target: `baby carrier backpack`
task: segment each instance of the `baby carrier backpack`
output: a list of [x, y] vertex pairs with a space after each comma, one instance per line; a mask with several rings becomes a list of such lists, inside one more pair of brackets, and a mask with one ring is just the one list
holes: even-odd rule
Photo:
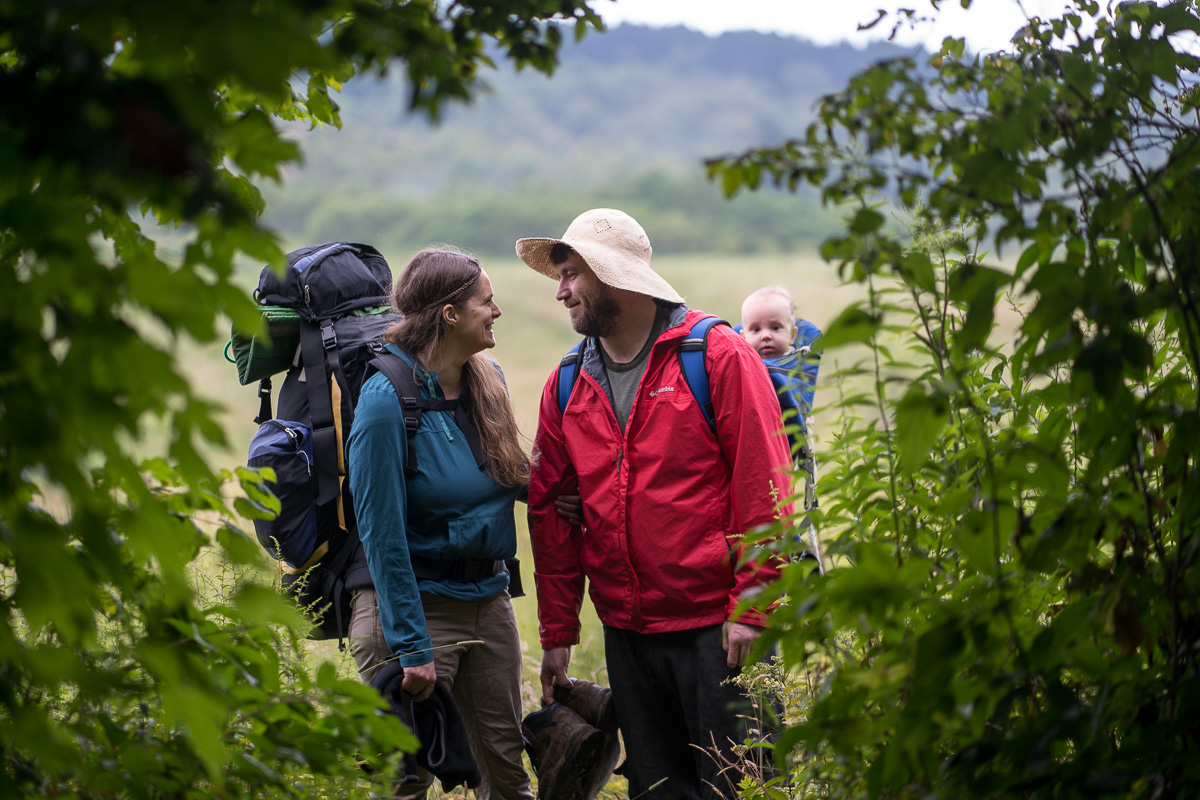
[[[819, 538], [809, 513], [818, 507], [817, 486], [817, 463], [810, 443], [813, 432], [813, 403], [820, 358], [819, 343], [822, 333], [816, 325], [802, 318], [795, 318], [796, 331], [792, 343], [792, 352], [783, 356], [763, 359], [777, 393], [795, 467], [803, 473], [805, 482], [805, 516], [799, 525], [805, 532], [811, 552], [816, 556], [823, 572]], [[734, 328], [740, 332], [740, 324]]]

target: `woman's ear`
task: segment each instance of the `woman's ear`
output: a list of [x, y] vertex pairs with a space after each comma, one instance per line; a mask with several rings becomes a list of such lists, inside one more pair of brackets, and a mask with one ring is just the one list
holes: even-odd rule
[[455, 325], [458, 319], [457, 310], [452, 304], [446, 303], [442, 309], [442, 317], [445, 323], [449, 325]]

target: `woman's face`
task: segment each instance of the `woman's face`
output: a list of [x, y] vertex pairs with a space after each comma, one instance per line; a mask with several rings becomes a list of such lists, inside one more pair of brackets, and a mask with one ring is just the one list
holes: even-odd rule
[[493, 322], [503, 313], [494, 301], [492, 285], [486, 272], [482, 270], [475, 291], [457, 310], [457, 321], [450, 336], [470, 354], [495, 347], [496, 341], [493, 329]]

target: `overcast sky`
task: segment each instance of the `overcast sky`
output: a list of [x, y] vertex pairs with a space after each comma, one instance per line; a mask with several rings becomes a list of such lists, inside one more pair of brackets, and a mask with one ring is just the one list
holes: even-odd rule
[[[880, 8], [891, 12], [903, 6], [929, 16], [931, 9], [929, 0], [720, 0], [596, 0], [594, 7], [611, 27], [623, 21], [657, 26], [682, 24], [712, 35], [729, 30], [751, 30], [796, 35], [821, 44], [843, 42], [865, 44], [868, 39], [884, 39], [890, 33], [896, 18], [890, 15], [871, 31], [856, 31], [859, 24], [875, 19]], [[916, 33], [906, 26], [893, 41], [902, 44], [923, 43], [929, 49], [936, 49], [946, 35], [964, 36], [970, 48], [977, 51], [1005, 49], [1014, 32], [1022, 25], [1026, 15], [1056, 16], [1066, 3], [1062, 0], [974, 0], [971, 10], [963, 11], [958, 0], [943, 0], [935, 25], [923, 24]]]

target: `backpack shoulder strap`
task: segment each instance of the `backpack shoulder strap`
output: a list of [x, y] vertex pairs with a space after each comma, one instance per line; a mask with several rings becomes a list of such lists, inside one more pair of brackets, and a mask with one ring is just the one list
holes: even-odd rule
[[715, 415], [706, 363], [707, 337], [715, 325], [730, 325], [727, 321], [715, 316], [706, 316], [696, 323], [679, 345], [678, 356], [682, 373], [689, 388], [698, 403], [710, 430], [716, 435]]
[[560, 362], [558, 377], [558, 402], [560, 413], [564, 413], [580, 370], [582, 357], [582, 347], [585, 340], [580, 340]]
[[487, 466], [487, 458], [477, 431], [460, 398], [454, 402], [454, 416], [460, 430], [466, 439], [479, 469], [483, 471]]
[[412, 370], [400, 357], [382, 350], [369, 363], [371, 368], [384, 374], [393, 387], [400, 402], [406, 431], [407, 459], [406, 476], [410, 478], [416, 475], [418, 468], [415, 437], [424, 410], [451, 410], [460, 429], [463, 433], [479, 468], [484, 469], [488, 464], [477, 432], [459, 399], [448, 401], [428, 401], [423, 398]]
[[330, 382], [332, 370], [340, 370], [337, 354], [337, 340], [331, 320], [319, 324], [301, 319], [300, 326], [301, 353], [313, 432], [315, 471], [318, 495], [316, 501], [319, 506], [337, 497], [340, 489], [337, 470], [339, 441], [335, 421]]

